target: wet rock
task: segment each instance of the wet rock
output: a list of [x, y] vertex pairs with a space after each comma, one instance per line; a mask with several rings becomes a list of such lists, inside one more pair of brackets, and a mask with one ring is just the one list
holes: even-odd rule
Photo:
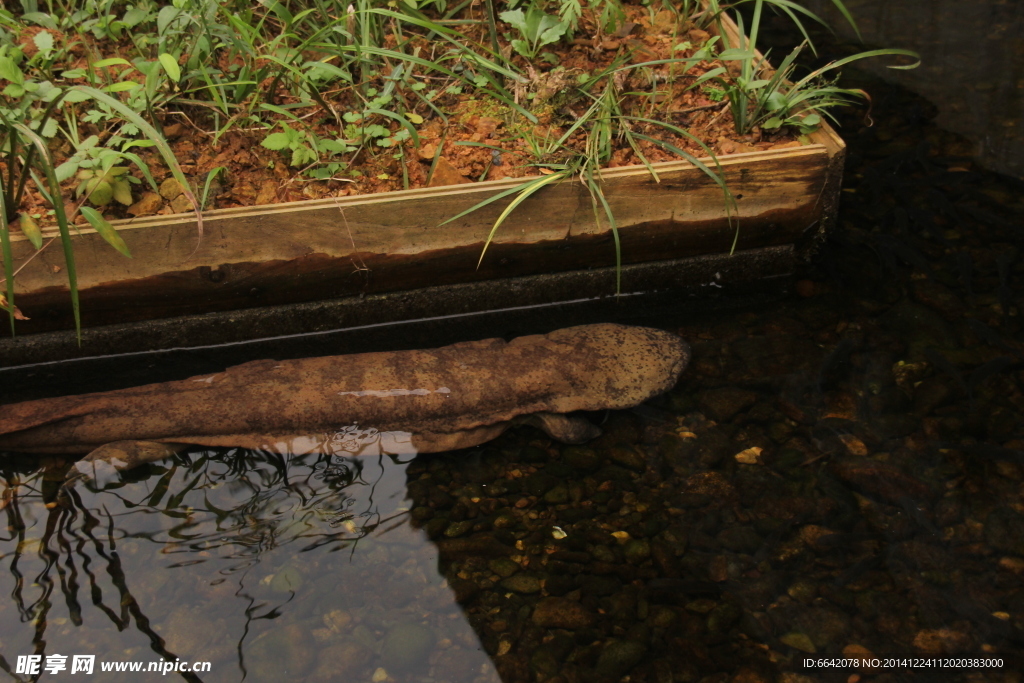
[[350, 640], [339, 639], [320, 646], [316, 669], [309, 676], [310, 683], [329, 683], [336, 680], [339, 672], [345, 672], [346, 677], [357, 678], [360, 671], [368, 665], [373, 654], [370, 650]]
[[545, 589], [549, 595], [556, 596], [561, 596], [571, 592], [578, 587], [578, 582], [574, 576], [568, 575], [561, 575], [555, 574], [547, 578], [545, 582]]
[[428, 657], [434, 648], [436, 642], [433, 630], [419, 623], [407, 622], [394, 626], [385, 637], [381, 651], [381, 664], [386, 670], [391, 671], [403, 672], [415, 670], [425, 666]]
[[913, 647], [915, 651], [923, 654], [932, 655], [952, 654], [965, 652], [972, 648], [972, 640], [968, 633], [948, 628], [940, 629], [927, 629], [919, 631], [915, 636], [913, 642]]
[[663, 605], [657, 605], [650, 608], [648, 618], [648, 622], [652, 627], [669, 629], [676, 623], [678, 616], [675, 610]]
[[457, 538], [463, 536], [471, 531], [475, 524], [475, 520], [466, 520], [462, 521], [454, 522], [445, 527], [444, 536], [450, 538]]
[[302, 576], [298, 569], [292, 566], [286, 566], [276, 573], [272, 578], [269, 585], [274, 592], [283, 593], [288, 593], [298, 591], [303, 582]]
[[542, 600], [535, 608], [532, 617], [533, 622], [543, 628], [557, 628], [575, 630], [590, 628], [594, 624], [595, 617], [593, 613], [581, 604], [566, 598], [550, 597]]
[[603, 648], [596, 664], [594, 672], [596, 676], [602, 679], [609, 679], [618, 680], [636, 666], [643, 659], [647, 652], [647, 647], [644, 643], [628, 640], [610, 642]]
[[565, 462], [572, 467], [583, 472], [589, 473], [597, 471], [604, 462], [604, 457], [593, 449], [580, 446], [570, 446], [563, 449], [562, 456]]
[[692, 456], [695, 462], [704, 468], [712, 468], [717, 466], [725, 459], [732, 456], [740, 449], [733, 439], [718, 429], [712, 429], [705, 432], [698, 437]]
[[449, 586], [453, 591], [456, 602], [462, 604], [466, 603], [478, 594], [480, 589], [476, 582], [466, 579], [456, 579], [449, 582]]
[[559, 483], [544, 494], [543, 498], [546, 503], [554, 505], [564, 504], [568, 502], [570, 498], [569, 489], [565, 484]]
[[566, 634], [557, 634], [549, 641], [545, 642], [535, 649], [530, 658], [530, 667], [539, 678], [549, 680], [563, 669], [566, 658], [575, 646], [573, 639]]
[[802, 370], [806, 370], [819, 364], [822, 351], [812, 341], [801, 336], [789, 334], [777, 334], [766, 336], [751, 336], [732, 343], [732, 349], [747, 367], [747, 371], [751, 376], [761, 378], [789, 374]]
[[901, 438], [910, 435], [919, 427], [920, 423], [918, 419], [911, 415], [899, 413], [893, 413], [893, 414], [881, 415], [873, 420], [873, 427], [878, 436], [884, 439], [893, 438]]
[[957, 344], [955, 336], [943, 318], [931, 310], [909, 300], [905, 299], [888, 310], [879, 321], [892, 332], [909, 341], [910, 346], [920, 350], [927, 347], [954, 348]]
[[1014, 510], [1003, 508], [999, 508], [990, 513], [984, 523], [984, 533], [986, 542], [999, 552], [1020, 556], [1024, 556], [1024, 516]]
[[543, 496], [549, 490], [562, 483], [558, 478], [542, 471], [534, 474], [527, 478], [524, 484], [525, 491], [531, 495], [539, 497]]
[[634, 447], [621, 445], [612, 447], [608, 453], [609, 459], [614, 463], [622, 467], [635, 472], [644, 472], [646, 469], [646, 456], [642, 451]]
[[[666, 539], [666, 542], [656, 541], [651, 543], [651, 556], [661, 575], [665, 577], [673, 577], [678, 575], [680, 571], [679, 563], [676, 557], [676, 552], [668, 542], [668, 536], [663, 534], [662, 538]], [[685, 550], [686, 539], [684, 538], [678, 547], [681, 555]]]
[[704, 392], [699, 399], [700, 410], [718, 422], [726, 422], [730, 420], [737, 414], [745, 410], [757, 402], [758, 397], [756, 393], [733, 387], [724, 387]]
[[810, 604], [818, 594], [817, 587], [813, 582], [805, 579], [797, 579], [787, 590], [787, 594], [795, 600], [804, 604]]
[[494, 557], [509, 556], [514, 553], [514, 549], [501, 543], [497, 540], [488, 536], [477, 536], [468, 538], [446, 539], [437, 542], [439, 554], [448, 559], [464, 559], [470, 557]]
[[614, 577], [610, 576], [586, 575], [581, 578], [580, 585], [581, 592], [585, 595], [604, 596], [616, 593], [621, 588], [621, 582]]
[[931, 377], [920, 382], [913, 390], [913, 411], [915, 415], [920, 416], [928, 415], [936, 408], [944, 404], [951, 394], [951, 390], [945, 382], [939, 378]]
[[735, 552], [747, 554], [754, 554], [759, 550], [762, 544], [762, 540], [759, 534], [750, 526], [734, 526], [722, 530], [717, 536], [718, 542], [724, 547]]
[[623, 553], [627, 561], [633, 564], [640, 564], [648, 559], [651, 554], [651, 543], [646, 539], [631, 539], [623, 546]]
[[669, 433], [662, 436], [659, 443], [659, 448], [666, 464], [673, 468], [686, 468], [694, 462], [693, 454], [698, 441], [694, 438], [685, 438], [675, 433]]
[[725, 632], [739, 620], [742, 615], [742, 611], [739, 606], [730, 602], [724, 602], [719, 604], [710, 611], [707, 618], [707, 627], [710, 632], [714, 634], [720, 634]]
[[831, 461], [831, 471], [863, 493], [893, 504], [900, 504], [901, 500], [907, 497], [911, 499], [929, 499], [933, 493], [928, 486], [914, 477], [904, 473], [899, 468], [887, 463], [866, 458], [850, 457]]
[[686, 479], [683, 493], [707, 496], [709, 503], [713, 501], [720, 505], [724, 505], [733, 500], [737, 494], [735, 488], [722, 473], [713, 471], [694, 474]]
[[950, 289], [933, 280], [917, 280], [912, 282], [912, 293], [916, 301], [936, 311], [947, 320], [953, 322], [959, 320], [964, 316], [965, 308], [958, 296]]
[[314, 639], [306, 630], [298, 625], [292, 624], [281, 627], [276, 627], [255, 639], [247, 650], [246, 662], [255, 678], [261, 681], [301, 680], [309, 670], [318, 657]]
[[814, 644], [809, 636], [801, 632], [790, 632], [778, 637], [781, 642], [800, 651], [812, 654], [817, 652]]
[[508, 558], [498, 558], [490, 561], [488, 565], [491, 571], [503, 578], [508, 578], [520, 570], [520, 565]]
[[413, 521], [419, 523], [423, 523], [430, 520], [434, 516], [434, 512], [431, 508], [424, 506], [420, 506], [412, 509], [410, 513], [410, 516]]
[[500, 585], [505, 589], [516, 593], [527, 594], [539, 593], [542, 587], [540, 578], [534, 574], [524, 573], [519, 573], [511, 576], [502, 580]]

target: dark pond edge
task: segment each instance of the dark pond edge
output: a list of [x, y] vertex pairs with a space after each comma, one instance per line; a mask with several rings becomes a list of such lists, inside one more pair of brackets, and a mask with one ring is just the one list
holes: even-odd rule
[[[120, 324], [83, 330], [80, 349], [72, 331], [52, 332], [0, 340], [0, 404], [53, 395], [103, 390], [142, 383], [180, 378], [261, 358], [284, 358], [438, 346], [466, 339], [500, 336], [509, 337], [609, 319], [623, 320], [665, 312], [671, 315], [752, 305], [784, 294], [797, 261], [792, 244], [745, 251], [626, 266], [622, 269], [622, 296], [615, 297], [615, 268], [602, 268], [444, 286], [401, 292]], [[83, 387], [76, 377], [87, 376]]]

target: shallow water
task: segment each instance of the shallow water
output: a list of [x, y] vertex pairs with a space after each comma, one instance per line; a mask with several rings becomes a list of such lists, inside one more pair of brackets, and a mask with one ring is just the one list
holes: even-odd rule
[[[72, 507], [52, 506], [61, 470], [39, 470], [37, 460], [4, 459], [0, 505], [8, 523], [0, 545], [0, 668], [13, 673], [22, 655], [95, 655], [97, 680], [149, 680], [161, 673], [101, 673], [101, 662], [209, 661], [210, 672], [170, 675], [205, 681], [585, 681], [716, 682], [906, 680], [1019, 681], [1024, 670], [1024, 261], [1024, 183], [978, 170], [958, 153], [960, 141], [930, 125], [931, 106], [901, 90], [874, 83], [876, 128], [845, 119], [850, 151], [839, 230], [799, 275], [792, 295], [769, 307], [679, 320], [662, 315], [643, 322], [679, 332], [693, 345], [694, 359], [676, 389], [637, 411], [594, 415], [605, 435], [584, 447], [565, 447], [524, 426], [479, 449], [410, 459], [240, 451], [192, 451], [92, 489], [77, 487]], [[906, 667], [808, 672], [798, 666], [809, 655], [967, 656], [1003, 660], [1003, 666], [971, 672]]]

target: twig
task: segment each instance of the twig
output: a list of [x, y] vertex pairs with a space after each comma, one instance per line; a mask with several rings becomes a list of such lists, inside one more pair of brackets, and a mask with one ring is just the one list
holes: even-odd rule
[[710, 109], [714, 109], [722, 106], [723, 103], [717, 102], [711, 104], [680, 110], [668, 110], [670, 114], [682, 115]]
[[[57, 236], [49, 239], [44, 245], [29, 257], [12, 273], [12, 277], [16, 277], [27, 265], [52, 243], [57, 239]], [[6, 278], [0, 278], [0, 285], [6, 283]]]
[[729, 107], [729, 103], [727, 102], [722, 105], [720, 110], [712, 117], [706, 125], [709, 128], [722, 116]]

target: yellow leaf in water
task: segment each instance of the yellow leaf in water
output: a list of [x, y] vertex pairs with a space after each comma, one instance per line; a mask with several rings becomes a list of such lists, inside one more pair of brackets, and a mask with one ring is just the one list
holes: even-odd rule
[[742, 451], [734, 456], [735, 460], [740, 463], [752, 465], [760, 463], [760, 456], [763, 450], [761, 447], [752, 447]]
[[616, 538], [617, 542], [621, 545], [623, 545], [628, 542], [631, 538], [629, 533], [625, 531], [615, 531], [617, 532], [612, 532], [612, 536]]
[[850, 434], [842, 434], [839, 438], [843, 443], [851, 454], [857, 456], [868, 456], [868, 450], [865, 444], [858, 438]]

